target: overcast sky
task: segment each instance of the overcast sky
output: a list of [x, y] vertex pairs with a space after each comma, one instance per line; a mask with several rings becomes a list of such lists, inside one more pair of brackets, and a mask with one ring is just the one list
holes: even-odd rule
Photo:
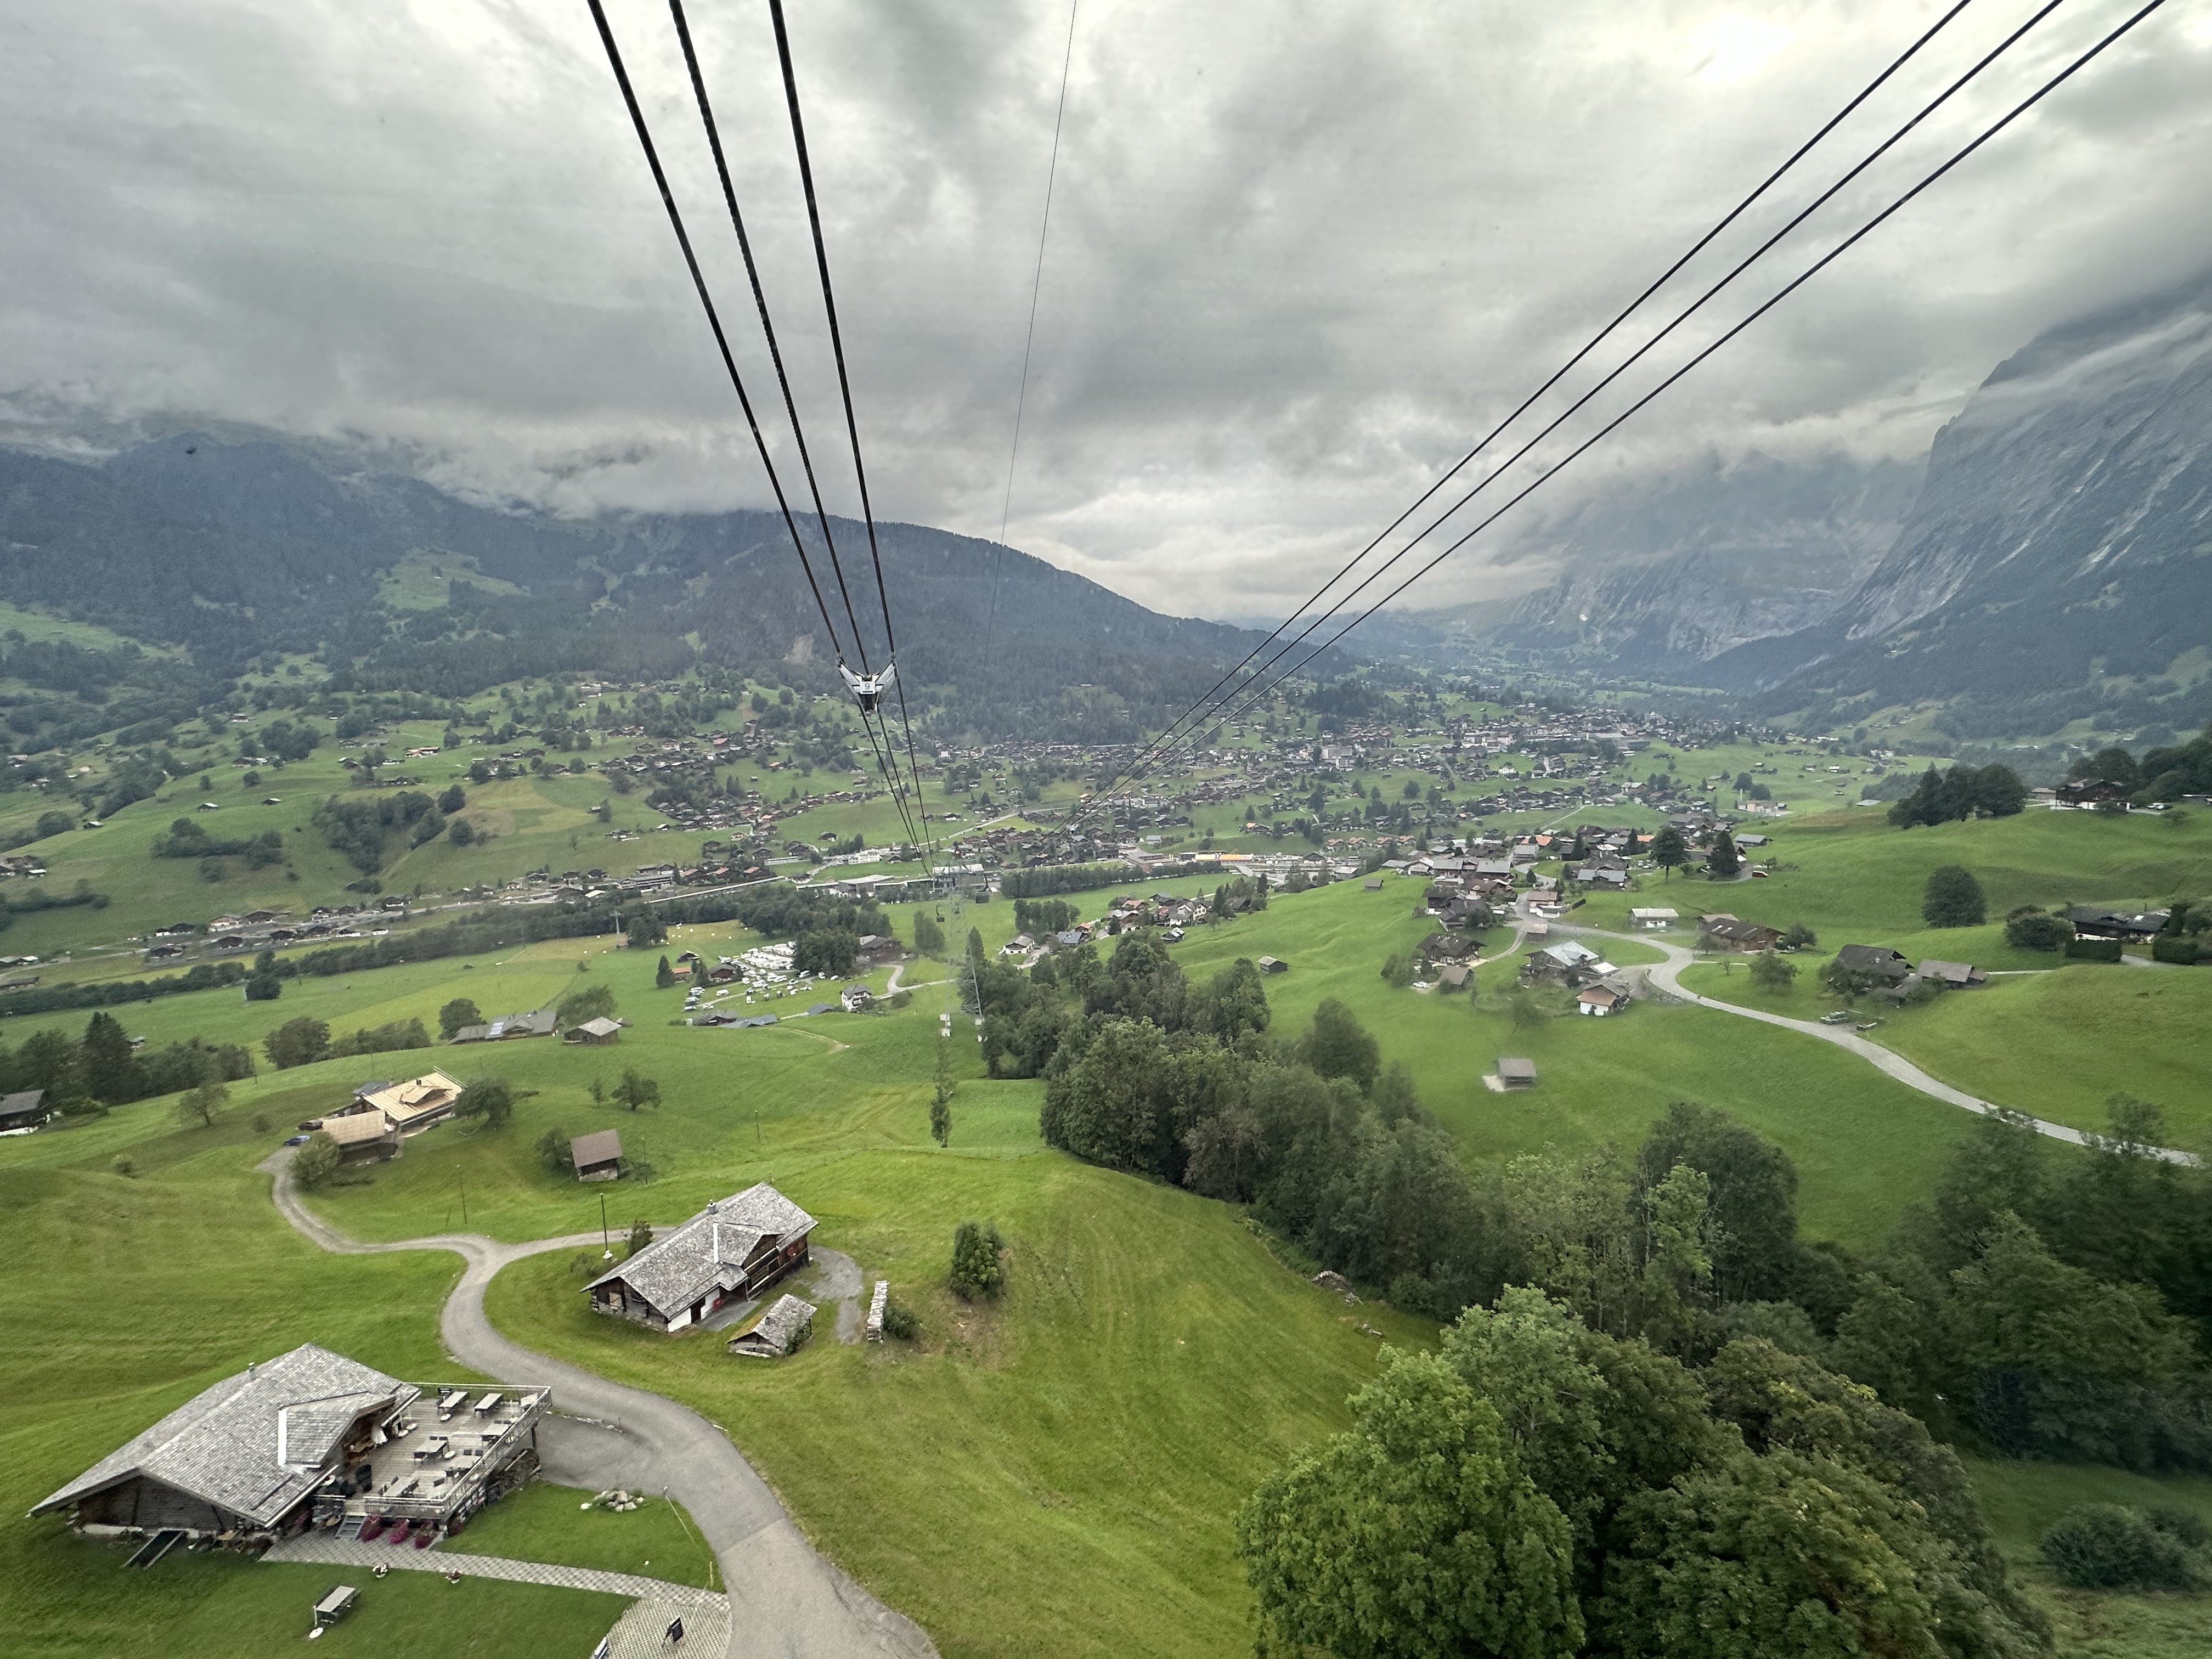
[[[1250, 615], [1294, 604], [1939, 14], [1926, 0], [1756, 5], [1415, 0], [1082, 0], [1008, 541], [1171, 612]], [[767, 493], [581, 0], [0, 0], [0, 388], [23, 409], [83, 419], [185, 412], [372, 441], [439, 483], [579, 510], [763, 504]], [[2212, 9], [2175, 0], [2046, 104], [1745, 335], [1546, 495], [1717, 454], [1915, 456], [1990, 367], [2043, 327], [2212, 265]], [[878, 516], [998, 535], [1068, 9], [1009, 0], [793, 0], [791, 26]], [[694, 0], [691, 17], [818, 453], [836, 452], [840, 424], [763, 0]], [[611, 0], [610, 9], [732, 330], [756, 331], [664, 3]], [[2133, 8], [2113, 0], [2066, 0], [2046, 24], [1801, 233], [1855, 224]], [[1804, 185], [1752, 216], [1740, 253], [2023, 19], [2029, 0], [1976, 0], [1911, 68], [1807, 162]], [[1433, 605], [1519, 584], [1506, 522], [1408, 597]], [[1815, 235], [1737, 301], [1733, 318], [1829, 244]], [[775, 403], [760, 352], [743, 356], [757, 403]], [[835, 467], [836, 508], [853, 506], [849, 468]]]

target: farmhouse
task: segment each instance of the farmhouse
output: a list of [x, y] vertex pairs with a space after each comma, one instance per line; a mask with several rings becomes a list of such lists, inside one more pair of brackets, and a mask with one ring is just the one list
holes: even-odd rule
[[1536, 1070], [1533, 1060], [1523, 1057], [1500, 1057], [1497, 1062], [1496, 1073], [1501, 1085], [1507, 1090], [1532, 1089], [1536, 1084]]
[[1749, 923], [1725, 912], [1700, 916], [1700, 932], [1714, 949], [1756, 953], [1771, 950], [1779, 945], [1784, 936], [1779, 930]]
[[1290, 965], [1287, 962], [1273, 957], [1263, 955], [1256, 959], [1255, 965], [1261, 973], [1271, 975], [1286, 972]]
[[2125, 912], [2101, 907], [2086, 906], [2070, 908], [2064, 915], [2081, 936], [2141, 942], [2153, 938], [2161, 931], [2170, 915], [2170, 911]]
[[586, 1286], [593, 1310], [669, 1333], [684, 1328], [727, 1302], [752, 1297], [809, 1259], [809, 1237], [815, 1220], [771, 1186], [764, 1182], [713, 1204]]
[[244, 1537], [295, 1534], [314, 1523], [354, 1537], [391, 1523], [441, 1532], [536, 1472], [536, 1430], [550, 1396], [544, 1388], [517, 1391], [410, 1385], [311, 1343], [224, 1380], [191, 1400], [34, 1506], [32, 1514], [72, 1510], [76, 1528], [97, 1536], [175, 1530], [190, 1536]]
[[1632, 918], [1640, 928], [1653, 930], [1664, 930], [1679, 920], [1678, 913], [1672, 908], [1635, 908], [1631, 910]]
[[570, 1028], [565, 1034], [565, 1042], [592, 1046], [609, 1046], [617, 1042], [623, 1028], [620, 1022], [606, 1017], [599, 1017]]
[[555, 1011], [547, 1008], [502, 1016], [486, 1024], [462, 1027], [452, 1040], [458, 1043], [496, 1041], [554, 1035], [556, 1022]]
[[1901, 953], [1888, 948], [1846, 944], [1838, 951], [1835, 960], [1838, 966], [1847, 972], [1899, 985], [1911, 975], [1911, 967]]
[[320, 1131], [338, 1146], [342, 1163], [352, 1164], [384, 1161], [398, 1156], [401, 1150], [401, 1134], [382, 1111], [373, 1109], [325, 1118]]
[[1603, 1017], [1612, 1014], [1626, 1004], [1627, 998], [1620, 993], [1607, 986], [1596, 985], [1583, 989], [1577, 995], [1577, 1014]]
[[732, 1339], [728, 1345], [729, 1352], [753, 1357], [783, 1358], [794, 1352], [810, 1337], [816, 1306], [787, 1292], [772, 1305], [752, 1328]]
[[609, 1181], [619, 1178], [622, 1152], [618, 1131], [608, 1129], [572, 1138], [570, 1149], [572, 1161], [579, 1179], [585, 1182]]
[[2055, 792], [2056, 801], [2060, 806], [2085, 807], [2116, 804], [2124, 801], [2129, 792], [2125, 786], [2112, 781], [2092, 779], [2059, 784]]
[[37, 1128], [45, 1123], [52, 1115], [46, 1105], [46, 1091], [39, 1089], [0, 1095], [0, 1133], [21, 1133]]
[[449, 1117], [464, 1086], [443, 1072], [433, 1072], [411, 1079], [358, 1092], [356, 1098], [359, 1106], [382, 1115], [402, 1135], [419, 1133]]

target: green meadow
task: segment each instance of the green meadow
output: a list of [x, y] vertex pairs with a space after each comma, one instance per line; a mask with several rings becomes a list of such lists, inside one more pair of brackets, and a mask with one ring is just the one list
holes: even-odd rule
[[[1406, 1061], [1422, 1097], [1470, 1157], [1500, 1157], [1553, 1145], [1575, 1151], [1634, 1144], [1674, 1100], [1692, 1099], [1732, 1112], [1788, 1148], [1800, 1171], [1802, 1216], [1808, 1233], [1865, 1249], [1881, 1243], [1903, 1205], [1928, 1190], [1948, 1149], [1971, 1121], [1826, 1043], [1710, 1010], [1638, 1003], [1615, 1018], [1559, 1015], [1517, 1030], [1498, 993], [1513, 981], [1518, 963], [1499, 962], [1476, 968], [1474, 997], [1394, 989], [1379, 975], [1385, 955], [1416, 945], [1436, 924], [1411, 912], [1421, 884], [1394, 877], [1376, 893], [1353, 881], [1274, 900], [1265, 912], [1196, 932], [1176, 953], [1189, 975], [1204, 978], [1239, 957], [1276, 956], [1291, 967], [1267, 981], [1276, 1033], [1295, 1036], [1325, 996], [1342, 1000], [1378, 1037], [1385, 1059]], [[1533, 1091], [1492, 1094], [1481, 1081], [1502, 1054], [1535, 1060], [1540, 1080]]]
[[[690, 1403], [729, 1430], [824, 1550], [957, 1655], [1242, 1652], [1251, 1639], [1232, 1517], [1259, 1478], [1293, 1449], [1340, 1426], [1382, 1340], [1422, 1342], [1433, 1328], [1315, 1290], [1229, 1207], [1070, 1160], [1038, 1140], [1041, 1083], [986, 1080], [943, 963], [906, 963], [907, 1006], [740, 1031], [678, 1026], [683, 992], [653, 988], [659, 951], [577, 939], [286, 985], [275, 1004], [215, 990], [116, 1010], [134, 1036], [252, 1042], [301, 1013], [351, 1028], [421, 1017], [465, 994], [489, 1015], [547, 1005], [583, 984], [609, 984], [629, 1028], [606, 1049], [537, 1040], [339, 1060], [242, 1081], [215, 1128], [181, 1127], [167, 1099], [0, 1146], [0, 1240], [17, 1267], [0, 1297], [17, 1364], [17, 1408], [0, 1432], [11, 1516], [153, 1419], [245, 1362], [313, 1339], [404, 1376], [444, 1375], [434, 1320], [458, 1265], [445, 1255], [329, 1257], [281, 1224], [252, 1166], [295, 1121], [330, 1110], [362, 1079], [430, 1068], [508, 1078], [523, 1094], [504, 1130], [441, 1126], [390, 1164], [315, 1194], [320, 1212], [362, 1238], [401, 1238], [463, 1224], [506, 1240], [581, 1231], [677, 1220], [739, 1187], [770, 1179], [818, 1218], [817, 1242], [850, 1255], [922, 1316], [917, 1345], [840, 1346], [825, 1316], [806, 1350], [777, 1366], [733, 1359], [710, 1332], [663, 1338], [590, 1315], [581, 1293], [598, 1249], [526, 1260], [494, 1282], [490, 1311], [520, 1340]], [[1484, 964], [1473, 996], [1393, 988], [1379, 969], [1431, 930], [1413, 879], [1275, 896], [1266, 911], [1194, 928], [1175, 953], [1194, 979], [1263, 953], [1291, 964], [1267, 982], [1276, 1037], [1295, 1038], [1324, 996], [1349, 1004], [1472, 1158], [1636, 1142], [1674, 1099], [1723, 1107], [1784, 1145], [1798, 1166], [1805, 1231], [1863, 1249], [1877, 1246], [1972, 1121], [1826, 1043], [1711, 1010], [1638, 1004], [1615, 1018], [1552, 1015], [1517, 1026], [1503, 994], [1516, 964]], [[1908, 836], [1872, 824], [1790, 826], [1778, 876], [1730, 889], [1723, 908], [1785, 926], [1801, 909], [1827, 945], [1917, 921], [1923, 866], [1956, 859], [1981, 872], [1994, 904], [2188, 892], [2212, 842], [2195, 825], [2032, 814]], [[2111, 1088], [2132, 1088], [2192, 1125], [2189, 1047], [2212, 975], [2077, 966], [1953, 995], [1894, 1018], [1877, 1034], [1942, 1076], [2057, 1118], [2075, 1092], [2093, 1127]], [[305, 1610], [292, 1571], [193, 1556], [141, 1576], [47, 1520], [0, 1519], [0, 1622], [35, 1654], [254, 1652], [298, 1636]], [[674, 1510], [585, 1515], [574, 1495], [544, 1488], [485, 1516], [462, 1540], [479, 1551], [697, 1575]], [[515, 1652], [585, 1651], [619, 1608], [597, 1597], [429, 1580], [379, 1595], [341, 1635], [437, 1651], [428, 1620], [496, 1589], [514, 1598], [488, 1616]], [[2037, 1587], [2079, 1653], [2164, 1656], [2203, 1636], [2195, 1601], [2069, 1595]], [[2024, 1562], [2052, 1506], [2104, 1494], [2113, 1474], [1985, 1466], [1976, 1474], [2008, 1548]], [[1012, 1247], [1007, 1297], [971, 1308], [939, 1290], [955, 1224], [993, 1218]], [[545, 1167], [539, 1138], [613, 1127], [651, 1178], [588, 1189]], [[945, 1011], [959, 1083], [949, 1151], [928, 1140], [930, 1083]], [[1015, 930], [1012, 902], [942, 906], [948, 933], [996, 946]], [[662, 1085], [662, 1106], [633, 1114], [592, 1096], [632, 1066]], [[1603, 922], [1657, 891], [1690, 916], [1689, 882], [1646, 883], [1644, 895], [1595, 898], [1575, 918]], [[677, 929], [665, 950], [736, 952], [757, 939], [731, 925]], [[1481, 1079], [1504, 1054], [1536, 1060], [1536, 1089], [1495, 1095]], [[1745, 997], [1746, 976], [1704, 966], [1692, 975], [1711, 994]], [[43, 1026], [81, 1031], [82, 1013], [8, 1020], [9, 1043]], [[1607, 948], [1624, 965], [1657, 953], [1631, 941]], [[1790, 1012], [1826, 1006], [1802, 979]], [[823, 994], [754, 1006], [787, 1016]], [[1206, 890], [1214, 877], [1130, 887]]]
[[[107, 1152], [64, 1133], [9, 1142], [0, 1155], [0, 1244], [12, 1265], [0, 1297], [9, 1340], [11, 1408], [0, 1431], [0, 1622], [9, 1654], [64, 1659], [220, 1659], [297, 1650], [313, 1601], [339, 1577], [333, 1569], [250, 1564], [237, 1557], [173, 1553], [150, 1571], [125, 1571], [127, 1549], [73, 1539], [60, 1517], [26, 1518], [33, 1504], [194, 1394], [246, 1364], [312, 1340], [402, 1376], [433, 1380], [455, 1373], [437, 1343], [435, 1311], [457, 1273], [455, 1259], [434, 1254], [370, 1258], [329, 1256], [307, 1245], [269, 1206], [266, 1178], [252, 1171], [263, 1144], [219, 1133], [197, 1146], [176, 1141], [158, 1114], [136, 1114], [143, 1174], [129, 1180], [109, 1172]], [[472, 1581], [456, 1589], [429, 1575], [399, 1574], [364, 1589], [362, 1608], [324, 1645], [356, 1653], [442, 1652], [457, 1617], [482, 1634], [471, 1651], [499, 1659], [588, 1650], [623, 1609], [617, 1597]], [[75, 1166], [24, 1154], [82, 1150]]]

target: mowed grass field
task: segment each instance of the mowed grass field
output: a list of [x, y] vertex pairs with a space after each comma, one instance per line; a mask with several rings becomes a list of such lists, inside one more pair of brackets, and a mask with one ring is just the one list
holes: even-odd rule
[[[412, 1235], [453, 1221], [465, 1178], [472, 1227], [524, 1237], [594, 1225], [598, 1192], [547, 1173], [530, 1149], [541, 1125], [589, 1102], [568, 1066], [638, 1058], [665, 1083], [661, 1112], [574, 1119], [575, 1129], [610, 1121], [665, 1160], [659, 1179], [613, 1188], [613, 1215], [673, 1220], [751, 1181], [771, 1177], [820, 1218], [817, 1240], [855, 1255], [924, 1310], [931, 1334], [920, 1351], [842, 1348], [828, 1336], [785, 1367], [734, 1361], [710, 1334], [671, 1341], [589, 1316], [574, 1262], [558, 1255], [501, 1277], [494, 1312], [519, 1339], [692, 1402], [732, 1431], [833, 1556], [935, 1632], [945, 1653], [1231, 1653], [1249, 1641], [1232, 1516], [1264, 1472], [1297, 1447], [1346, 1423], [1345, 1400], [1371, 1372], [1380, 1331], [1405, 1344], [1434, 1331], [1382, 1308], [1350, 1308], [1274, 1261], [1231, 1209], [1045, 1152], [1036, 1137], [1039, 1085], [981, 1081], [963, 1020], [952, 1151], [932, 1146], [926, 1121], [939, 990], [898, 1015], [840, 1018], [837, 1036], [644, 1027], [611, 1053], [521, 1042], [493, 1051], [505, 1070], [545, 1085], [498, 1134], [439, 1128], [365, 1184], [319, 1195], [324, 1213], [365, 1237]], [[451, 1374], [435, 1352], [434, 1313], [457, 1265], [447, 1256], [327, 1257], [282, 1226], [252, 1165], [275, 1135], [252, 1133], [244, 1098], [215, 1131], [176, 1128], [161, 1101], [123, 1109], [87, 1128], [0, 1144], [0, 1181], [19, 1271], [8, 1313], [52, 1350], [6, 1443], [21, 1510], [172, 1405], [235, 1366], [309, 1337], [410, 1376]], [[0, 1526], [12, 1601], [40, 1632], [72, 1629], [112, 1564], [44, 1522]], [[969, 1314], [938, 1292], [956, 1224], [993, 1217], [1012, 1244], [1013, 1287], [1003, 1306]], [[563, 1494], [485, 1517], [468, 1547], [610, 1561], [637, 1547], [562, 1529], [573, 1499]], [[301, 1072], [255, 1080], [264, 1110], [307, 1100], [316, 1087]], [[129, 1318], [84, 1320], [88, 1285], [106, 1280]], [[178, 1577], [171, 1596], [229, 1595], [215, 1577]], [[139, 1651], [107, 1626], [94, 1626], [82, 1651]], [[181, 1353], [165, 1367], [135, 1351], [154, 1338]], [[587, 1651], [595, 1631], [539, 1650]], [[107, 1172], [118, 1152], [135, 1160], [135, 1179]]]
[[[31, 1505], [198, 1391], [247, 1364], [312, 1340], [401, 1376], [431, 1380], [456, 1374], [436, 1342], [435, 1311], [458, 1272], [458, 1259], [436, 1254], [371, 1258], [328, 1256], [309, 1246], [274, 1214], [265, 1180], [247, 1167], [260, 1150], [222, 1138], [127, 1181], [100, 1168], [36, 1167], [23, 1153], [69, 1142], [65, 1135], [9, 1142], [0, 1154], [0, 1243], [11, 1268], [0, 1287], [0, 1320], [7, 1329], [10, 1406], [0, 1437], [0, 1649], [42, 1659], [222, 1659], [297, 1650], [313, 1601], [340, 1577], [331, 1569], [261, 1565], [236, 1558], [173, 1553], [151, 1571], [125, 1571], [126, 1549], [74, 1540], [60, 1517], [26, 1518]], [[432, 1577], [402, 1574], [365, 1589], [361, 1611], [324, 1644], [363, 1654], [464, 1651], [501, 1659], [587, 1650], [623, 1609], [618, 1598], [489, 1583], [452, 1587]]]
[[[715, 1332], [664, 1337], [592, 1314], [580, 1291], [594, 1265], [554, 1255], [520, 1262], [493, 1283], [489, 1310], [511, 1334], [598, 1371], [680, 1398], [726, 1428], [820, 1545], [865, 1583], [925, 1625], [947, 1659], [976, 1656], [1234, 1655], [1249, 1646], [1249, 1600], [1233, 1552], [1233, 1516], [1261, 1478], [1295, 1449], [1349, 1423], [1345, 1398], [1371, 1375], [1382, 1335], [1403, 1346], [1432, 1338], [1435, 1331], [1375, 1304], [1350, 1307], [1278, 1263], [1225, 1206], [1042, 1151], [960, 1150], [980, 1096], [1016, 1088], [1026, 1113], [1034, 1097], [1018, 1085], [968, 1083], [955, 1103], [954, 1151], [927, 1147], [925, 1098], [899, 1114], [907, 1143], [787, 1171], [772, 1158], [745, 1173], [764, 1173], [817, 1218], [817, 1240], [848, 1253], [923, 1315], [921, 1344], [838, 1345], [825, 1308], [808, 1347], [775, 1365], [731, 1357]], [[954, 1225], [966, 1218], [993, 1218], [1008, 1242], [1009, 1285], [1002, 1303], [969, 1308], [941, 1291]]]
[[[2163, 1107], [2176, 1145], [2195, 1149], [2212, 1142], [2212, 1082], [2203, 1051], [2204, 1033], [2212, 1024], [2212, 972], [2193, 968], [2147, 970], [2114, 964], [2073, 963], [2045, 970], [1999, 975], [1981, 988], [1949, 993], [1918, 1007], [1862, 1006], [1859, 1017], [1881, 1022], [1866, 1036], [1907, 1057], [1930, 1074], [1995, 1103], [2083, 1129], [2103, 1130], [2111, 1095], [2125, 1091]], [[1807, 952], [1796, 983], [1784, 993], [1765, 992], [1752, 984], [1741, 962], [1701, 963], [1683, 975], [1683, 984], [1703, 995], [1802, 1018], [1814, 1018], [1839, 1002], [1816, 982], [1826, 954]]]

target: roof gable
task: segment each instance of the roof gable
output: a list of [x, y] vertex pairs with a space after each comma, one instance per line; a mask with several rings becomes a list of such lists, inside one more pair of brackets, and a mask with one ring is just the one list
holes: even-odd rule
[[210, 1386], [41, 1502], [33, 1513], [61, 1507], [136, 1475], [143, 1475], [261, 1524], [271, 1523], [319, 1484], [345, 1431], [363, 1413], [414, 1395], [413, 1389], [370, 1367], [309, 1343]]

